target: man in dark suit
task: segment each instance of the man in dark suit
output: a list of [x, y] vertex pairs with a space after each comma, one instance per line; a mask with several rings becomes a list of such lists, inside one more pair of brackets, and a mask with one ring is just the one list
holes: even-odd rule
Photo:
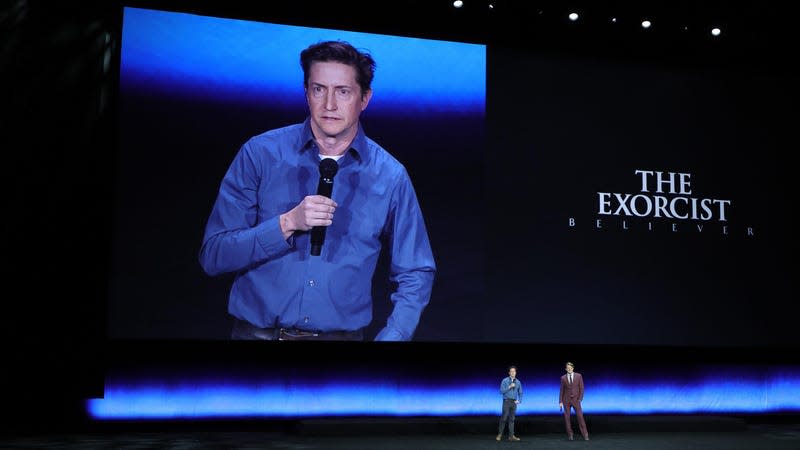
[[584, 395], [584, 382], [581, 374], [574, 371], [574, 364], [571, 362], [567, 362], [565, 367], [566, 373], [561, 376], [560, 384], [559, 405], [564, 414], [566, 429], [569, 440], [573, 440], [573, 433], [571, 421], [571, 408], [574, 408], [577, 417], [580, 430], [584, 440], [589, 440], [588, 432], [584, 418], [581, 405]]

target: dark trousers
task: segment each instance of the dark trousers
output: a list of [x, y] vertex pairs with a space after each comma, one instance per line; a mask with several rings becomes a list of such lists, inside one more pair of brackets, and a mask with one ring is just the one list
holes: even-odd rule
[[517, 406], [515, 400], [511, 399], [503, 399], [502, 411], [502, 415], [499, 424], [498, 435], [502, 435], [506, 424], [508, 425], [508, 430], [509, 436], [515, 436], [514, 431], [515, 417]]
[[571, 421], [571, 408], [574, 408], [577, 418], [581, 434], [584, 438], [588, 436], [588, 432], [582, 411], [581, 402], [577, 400], [568, 400], [568, 402], [564, 404], [564, 414], [566, 430], [568, 436], [573, 436], [573, 431]]

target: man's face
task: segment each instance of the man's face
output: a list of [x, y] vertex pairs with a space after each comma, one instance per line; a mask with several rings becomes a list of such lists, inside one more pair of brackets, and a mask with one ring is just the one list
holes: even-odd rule
[[569, 365], [566, 365], [565, 368], [567, 373], [572, 373], [574, 369], [573, 366]]
[[349, 137], [350, 132], [355, 132], [360, 114], [366, 107], [371, 97], [372, 91], [368, 91], [362, 95], [361, 89], [356, 80], [356, 71], [353, 67], [337, 62], [316, 62], [311, 65], [306, 88], [306, 95], [312, 122], [312, 128], [317, 138], [330, 138]]
[[515, 368], [511, 368], [510, 370], [509, 368], [509, 376], [512, 378], [516, 378], [516, 370]]

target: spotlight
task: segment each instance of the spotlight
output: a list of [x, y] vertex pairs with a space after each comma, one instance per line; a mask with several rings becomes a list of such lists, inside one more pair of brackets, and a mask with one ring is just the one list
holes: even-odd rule
[[721, 33], [721, 29], [717, 27], [716, 27], [711, 30], [711, 31], [712, 36], [719, 36]]
[[568, 15], [568, 16], [571, 21], [577, 21], [579, 17], [579, 16], [577, 13], [573, 12]]
[[611, 20], [612, 23], [616, 23], [617, 22], [617, 18], [616, 17], [612, 17]]
[[488, 5], [489, 9], [494, 9], [493, 3], [492, 5], [491, 3]]
[[453, 2], [453, 6], [456, 8], [461, 8], [463, 5], [463, 1], [461, 0], [456, 0]]
[[641, 22], [641, 26], [646, 29], [650, 28], [651, 27], [651, 23], [649, 20], [645, 20]]

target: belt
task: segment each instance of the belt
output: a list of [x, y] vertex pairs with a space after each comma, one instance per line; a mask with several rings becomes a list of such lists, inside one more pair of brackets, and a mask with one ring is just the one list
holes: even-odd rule
[[257, 327], [249, 322], [241, 319], [235, 319], [233, 338], [243, 339], [260, 340], [279, 340], [283, 341], [296, 340], [329, 340], [358, 341], [363, 340], [363, 330], [349, 331], [316, 331], [302, 330], [295, 328], [265, 328]]
[[277, 340], [287, 341], [288, 340], [332, 340], [355, 341], [363, 340], [363, 331], [359, 330], [355, 331], [331, 331], [327, 332], [309, 331], [292, 328], [278, 328], [277, 330], [272, 329], [278, 337]]

